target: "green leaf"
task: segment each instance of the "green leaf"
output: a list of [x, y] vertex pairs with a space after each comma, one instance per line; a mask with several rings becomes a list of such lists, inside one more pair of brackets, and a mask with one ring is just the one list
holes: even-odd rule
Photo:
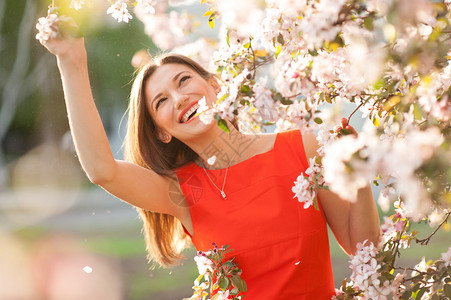
[[427, 287], [424, 288], [420, 289], [417, 294], [416, 297], [417, 299], [421, 299], [424, 293], [428, 290], [430, 289]]
[[285, 98], [283, 98], [279, 101], [284, 105], [289, 105], [293, 104], [293, 101]]
[[229, 279], [226, 277], [224, 276], [220, 278], [218, 284], [220, 288], [224, 291], [229, 287], [229, 283], [230, 283]]
[[375, 84], [374, 83], [374, 88], [377, 90], [381, 88], [385, 85], [385, 81], [382, 77], [381, 79], [377, 80]]
[[239, 290], [238, 289], [234, 287], [235, 288], [231, 289], [229, 294], [232, 295], [238, 295], [239, 294]]
[[245, 44], [242, 46], [246, 49], [248, 49], [250, 47], [251, 43], [249, 42]]
[[341, 129], [339, 132], [339, 134], [343, 135], [347, 135], [351, 134], [351, 131], [347, 129]]
[[217, 122], [219, 127], [224, 131], [229, 133], [230, 132], [230, 128], [229, 130], [227, 123], [224, 119], [219, 119]]
[[423, 118], [422, 115], [422, 110], [420, 106], [416, 103], [413, 106], [413, 112], [415, 120], [421, 120]]
[[254, 96], [253, 95], [253, 93], [250, 87], [246, 85], [242, 85], [240, 88], [240, 92], [250, 97]]
[[366, 29], [370, 30], [370, 31], [374, 29], [373, 21], [374, 21], [373, 17], [368, 17], [364, 19], [364, 25]]
[[322, 124], [323, 122], [321, 118], [317, 117], [315, 119], [314, 117], [314, 122], [318, 124]]
[[315, 198], [313, 202], [315, 210], [319, 211], [318, 201], [316, 197]]
[[315, 49], [309, 49], [308, 51], [311, 56], [317, 56], [318, 54], [317, 50]]
[[281, 34], [279, 34], [277, 38], [277, 40], [279, 44], [284, 45], [285, 42], [284, 41], [283, 35]]
[[247, 290], [247, 286], [244, 280], [240, 277], [236, 275], [237, 276], [231, 276], [232, 285], [242, 292], [246, 292]]

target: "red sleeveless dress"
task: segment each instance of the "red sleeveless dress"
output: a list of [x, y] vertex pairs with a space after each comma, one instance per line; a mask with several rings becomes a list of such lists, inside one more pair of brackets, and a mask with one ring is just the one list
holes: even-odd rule
[[[212, 241], [219, 245], [228, 245], [234, 250], [230, 253], [243, 271], [242, 278], [246, 281], [248, 289], [245, 299], [249, 300], [300, 299], [330, 299], [334, 294], [334, 287], [326, 223], [322, 208], [318, 211], [312, 206], [307, 209], [293, 197], [292, 187], [298, 175], [309, 167], [303, 146], [301, 133], [298, 129], [277, 134], [273, 149], [269, 151], [255, 156], [238, 164], [230, 166], [224, 190], [228, 198], [223, 198], [202, 169], [194, 163], [190, 163], [176, 170], [179, 181], [189, 207], [193, 226], [192, 241], [197, 250], [206, 251], [212, 248]], [[218, 187], [222, 187], [225, 173], [225, 169], [207, 170], [208, 174]]]

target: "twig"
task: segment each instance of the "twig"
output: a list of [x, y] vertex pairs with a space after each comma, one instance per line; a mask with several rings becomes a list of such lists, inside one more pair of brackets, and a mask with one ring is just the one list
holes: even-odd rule
[[404, 279], [403, 282], [411, 281], [419, 279], [428, 274], [427, 272], [423, 272], [418, 270], [414, 268], [395, 267], [394, 267], [393, 268], [394, 270], [398, 270], [407, 271], [417, 272], [419, 274], [412, 277]]
[[252, 79], [255, 79], [256, 75], [256, 68], [257, 70], [256, 61], [255, 53], [252, 46], [252, 41], [250, 38], [249, 45], [249, 49], [250, 49], [252, 53], [253, 67], [253, 72]]
[[360, 103], [348, 117], [348, 124], [350, 120], [350, 119], [353, 115], [364, 103], [363, 101], [362, 103]]
[[397, 240], [396, 243], [396, 247], [394, 248], [394, 252], [392, 252], [393, 258], [393, 259], [390, 265], [390, 269], [394, 269], [395, 268], [394, 266], [396, 259], [397, 255], [401, 254], [400, 253], [399, 250], [400, 240]]
[[420, 240], [421, 239], [415, 239], [416, 243], [420, 243], [422, 245], [427, 245], [432, 237], [434, 235], [435, 235], [438, 230], [446, 223], [448, 219], [451, 214], [451, 212], [448, 212], [443, 220], [437, 227], [429, 236], [425, 238]]
[[300, 93], [293, 95], [285, 97], [285, 98], [289, 99], [290, 98], [294, 98], [299, 96], [303, 94], [303, 92], [300, 92]]

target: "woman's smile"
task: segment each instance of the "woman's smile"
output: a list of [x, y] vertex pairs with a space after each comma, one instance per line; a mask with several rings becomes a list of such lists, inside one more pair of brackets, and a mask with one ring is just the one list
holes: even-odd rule
[[191, 122], [194, 118], [198, 117], [196, 115], [197, 111], [200, 106], [198, 103], [199, 100], [193, 102], [183, 109], [183, 110], [180, 114], [179, 118], [179, 122], [185, 124]]

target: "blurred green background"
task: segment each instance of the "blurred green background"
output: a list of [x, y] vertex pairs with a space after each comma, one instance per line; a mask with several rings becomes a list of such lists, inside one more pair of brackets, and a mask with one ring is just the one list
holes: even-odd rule
[[[0, 4], [0, 243], [0, 299], [180, 299], [191, 296], [191, 287], [198, 271], [192, 259], [196, 251], [192, 248], [185, 253], [187, 258], [180, 266], [169, 269], [153, 268], [147, 263], [144, 242], [140, 230], [140, 222], [134, 209], [89, 182], [81, 171], [72, 144], [67, 121], [60, 79], [55, 60], [35, 39], [37, 18], [45, 15], [49, 1], [23, 0], [2, 0]], [[91, 8], [72, 13], [85, 35], [93, 94], [109, 137], [115, 156], [121, 157], [121, 144], [124, 133], [124, 124], [121, 120], [127, 107], [128, 95], [134, 70], [130, 62], [137, 50], [148, 49], [152, 54], [158, 50], [144, 33], [143, 24], [135, 18], [128, 24], [118, 23], [105, 14], [107, 2], [94, 0]], [[415, 265], [424, 256], [429, 259], [437, 259], [450, 245], [450, 233], [441, 229], [428, 247], [415, 246], [403, 252], [399, 265]], [[331, 251], [337, 288], [344, 277], [349, 277], [348, 258], [331, 237]], [[425, 224], [418, 227], [421, 238], [434, 230]]]

